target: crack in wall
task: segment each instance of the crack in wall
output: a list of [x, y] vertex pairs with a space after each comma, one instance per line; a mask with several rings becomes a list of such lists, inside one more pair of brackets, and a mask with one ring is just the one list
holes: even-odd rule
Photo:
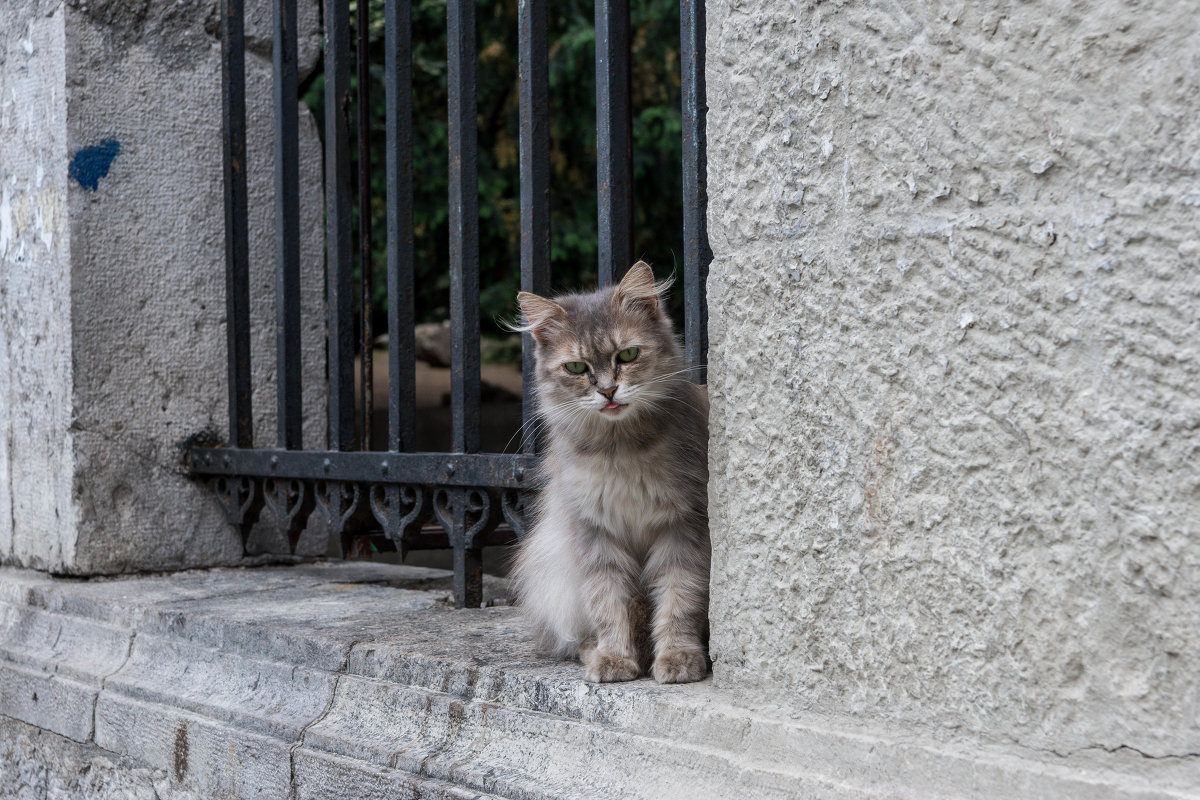
[[130, 662], [134, 645], [138, 635], [137, 630], [130, 630], [130, 634], [125, 655], [121, 663], [114, 669], [100, 677], [100, 687], [92, 704], [91, 721], [91, 729], [89, 734], [88, 741], [94, 744], [97, 725], [98, 704], [101, 696], [106, 690], [109, 679], [121, 671]]
[[337, 670], [333, 672], [333, 682], [327, 704], [318, 716], [303, 726], [295, 743], [289, 747], [289, 779], [288, 800], [295, 800], [298, 796], [298, 786], [296, 772], [296, 753], [298, 749], [304, 746], [308, 731], [314, 726], [322, 722], [330, 713], [336, 700], [340, 679], [347, 674], [349, 657], [356, 643], [352, 641], [345, 649], [341, 664]]
[[1179, 753], [1153, 754], [1129, 745], [1122, 744], [1112, 747], [1096, 744], [1068, 752], [1068, 756], [1090, 751], [1101, 751], [1109, 754], [1113, 754], [1123, 751], [1129, 751], [1143, 758], [1151, 760], [1176, 760], [1185, 761], [1195, 759], [1200, 759], [1200, 752], [1188, 753]]
[[1147, 760], [1158, 761], [1174, 761], [1185, 762], [1195, 760], [1200, 760], [1200, 752], [1170, 753], [1155, 754], [1128, 744], [1119, 744], [1111, 746], [1097, 743], [1069, 749], [1056, 749], [1052, 747], [1039, 747], [1023, 742], [1012, 736], [1006, 736], [1006, 740], [1020, 749], [1033, 753], [1052, 756], [1059, 759], [1067, 760], [1088, 753], [1101, 753], [1113, 755], [1126, 751]]

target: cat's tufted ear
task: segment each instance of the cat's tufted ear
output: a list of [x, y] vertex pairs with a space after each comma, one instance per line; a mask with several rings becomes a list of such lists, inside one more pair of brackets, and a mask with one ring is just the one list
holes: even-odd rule
[[613, 298], [615, 304], [626, 309], [639, 309], [651, 314], [657, 314], [660, 303], [660, 294], [669, 284], [656, 284], [651, 267], [645, 261], [638, 261], [628, 271], [616, 288]]
[[553, 333], [566, 325], [566, 311], [557, 303], [532, 293], [523, 291], [518, 293], [517, 299], [523, 318], [524, 323], [519, 329], [530, 331], [536, 340], [541, 344], [546, 344]]

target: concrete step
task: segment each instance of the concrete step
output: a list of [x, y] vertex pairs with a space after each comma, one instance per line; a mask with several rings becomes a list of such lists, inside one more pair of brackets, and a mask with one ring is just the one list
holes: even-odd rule
[[[204, 571], [100, 581], [57, 579], [36, 573], [0, 568], [0, 715], [12, 718], [0, 726], [0, 796], [18, 795], [3, 783], [29, 760], [76, 766], [102, 774], [97, 760], [146, 778], [160, 797], [353, 798], [418, 797], [457, 798], [913, 798], [946, 797], [1180, 798], [1197, 795], [1196, 765], [1182, 760], [1155, 765], [1150, 783], [1144, 763], [1126, 773], [1112, 767], [1123, 755], [1057, 757], [915, 731], [899, 734], [812, 715], [794, 716], [714, 687], [711, 680], [687, 686], [660, 686], [647, 679], [613, 686], [584, 683], [579, 665], [536, 658], [516, 609], [448, 610], [449, 575], [442, 571], [359, 563], [291, 567]], [[101, 797], [94, 788], [58, 796]]]

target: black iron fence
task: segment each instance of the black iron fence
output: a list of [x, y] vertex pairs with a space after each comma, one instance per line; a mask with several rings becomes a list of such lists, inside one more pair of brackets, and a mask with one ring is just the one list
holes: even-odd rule
[[[232, 523], [247, 536], [264, 506], [294, 548], [310, 514], [318, 510], [347, 555], [362, 536], [387, 549], [453, 548], [454, 598], [459, 608], [481, 604], [483, 546], [514, 541], [524, 533], [524, 503], [535, 482], [536, 438], [526, 433], [517, 454], [480, 453], [480, 340], [474, 0], [447, 0], [451, 355], [451, 452], [416, 452], [412, 131], [412, 48], [409, 0], [386, 1], [386, 98], [388, 409], [387, 451], [369, 451], [373, 408], [370, 214], [359, 214], [359, 316], [355, 311], [350, 135], [352, 109], [358, 114], [359, 209], [368, 208], [371, 161], [367, 139], [366, 2], [358, 2], [357, 93], [350, 97], [351, 50], [348, 0], [325, 0], [325, 161], [327, 374], [302, 376], [300, 353], [301, 328], [297, 44], [297, 0], [273, 0], [275, 141], [277, 433], [275, 447], [254, 446], [251, 410], [249, 276], [245, 143], [243, 0], [222, 0], [223, 95], [230, 446], [191, 448], [192, 473], [210, 482]], [[599, 263], [600, 285], [613, 284], [633, 262], [633, 175], [629, 0], [597, 0], [595, 7]], [[544, 295], [550, 287], [550, 155], [546, 0], [519, 0], [520, 262], [522, 289]], [[706, 274], [711, 257], [706, 234], [704, 42], [703, 0], [683, 0], [680, 4], [683, 142], [685, 335], [687, 354], [698, 383], [704, 381], [707, 341]], [[304, 448], [300, 389], [304, 379], [327, 381], [327, 440], [322, 449]], [[532, 340], [523, 335], [524, 422], [531, 422]], [[361, 393], [355, 394], [356, 327], [361, 333]]]

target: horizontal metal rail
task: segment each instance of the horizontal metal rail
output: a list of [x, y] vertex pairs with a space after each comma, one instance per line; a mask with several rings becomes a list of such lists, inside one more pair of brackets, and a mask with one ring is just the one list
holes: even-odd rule
[[400, 453], [380, 451], [300, 451], [276, 449], [194, 448], [190, 451], [191, 470], [198, 475], [288, 478], [309, 478], [323, 480], [399, 484], [433, 484], [450, 487], [485, 487], [507, 489], [529, 489], [535, 487], [536, 457], [527, 455], [431, 453]]

